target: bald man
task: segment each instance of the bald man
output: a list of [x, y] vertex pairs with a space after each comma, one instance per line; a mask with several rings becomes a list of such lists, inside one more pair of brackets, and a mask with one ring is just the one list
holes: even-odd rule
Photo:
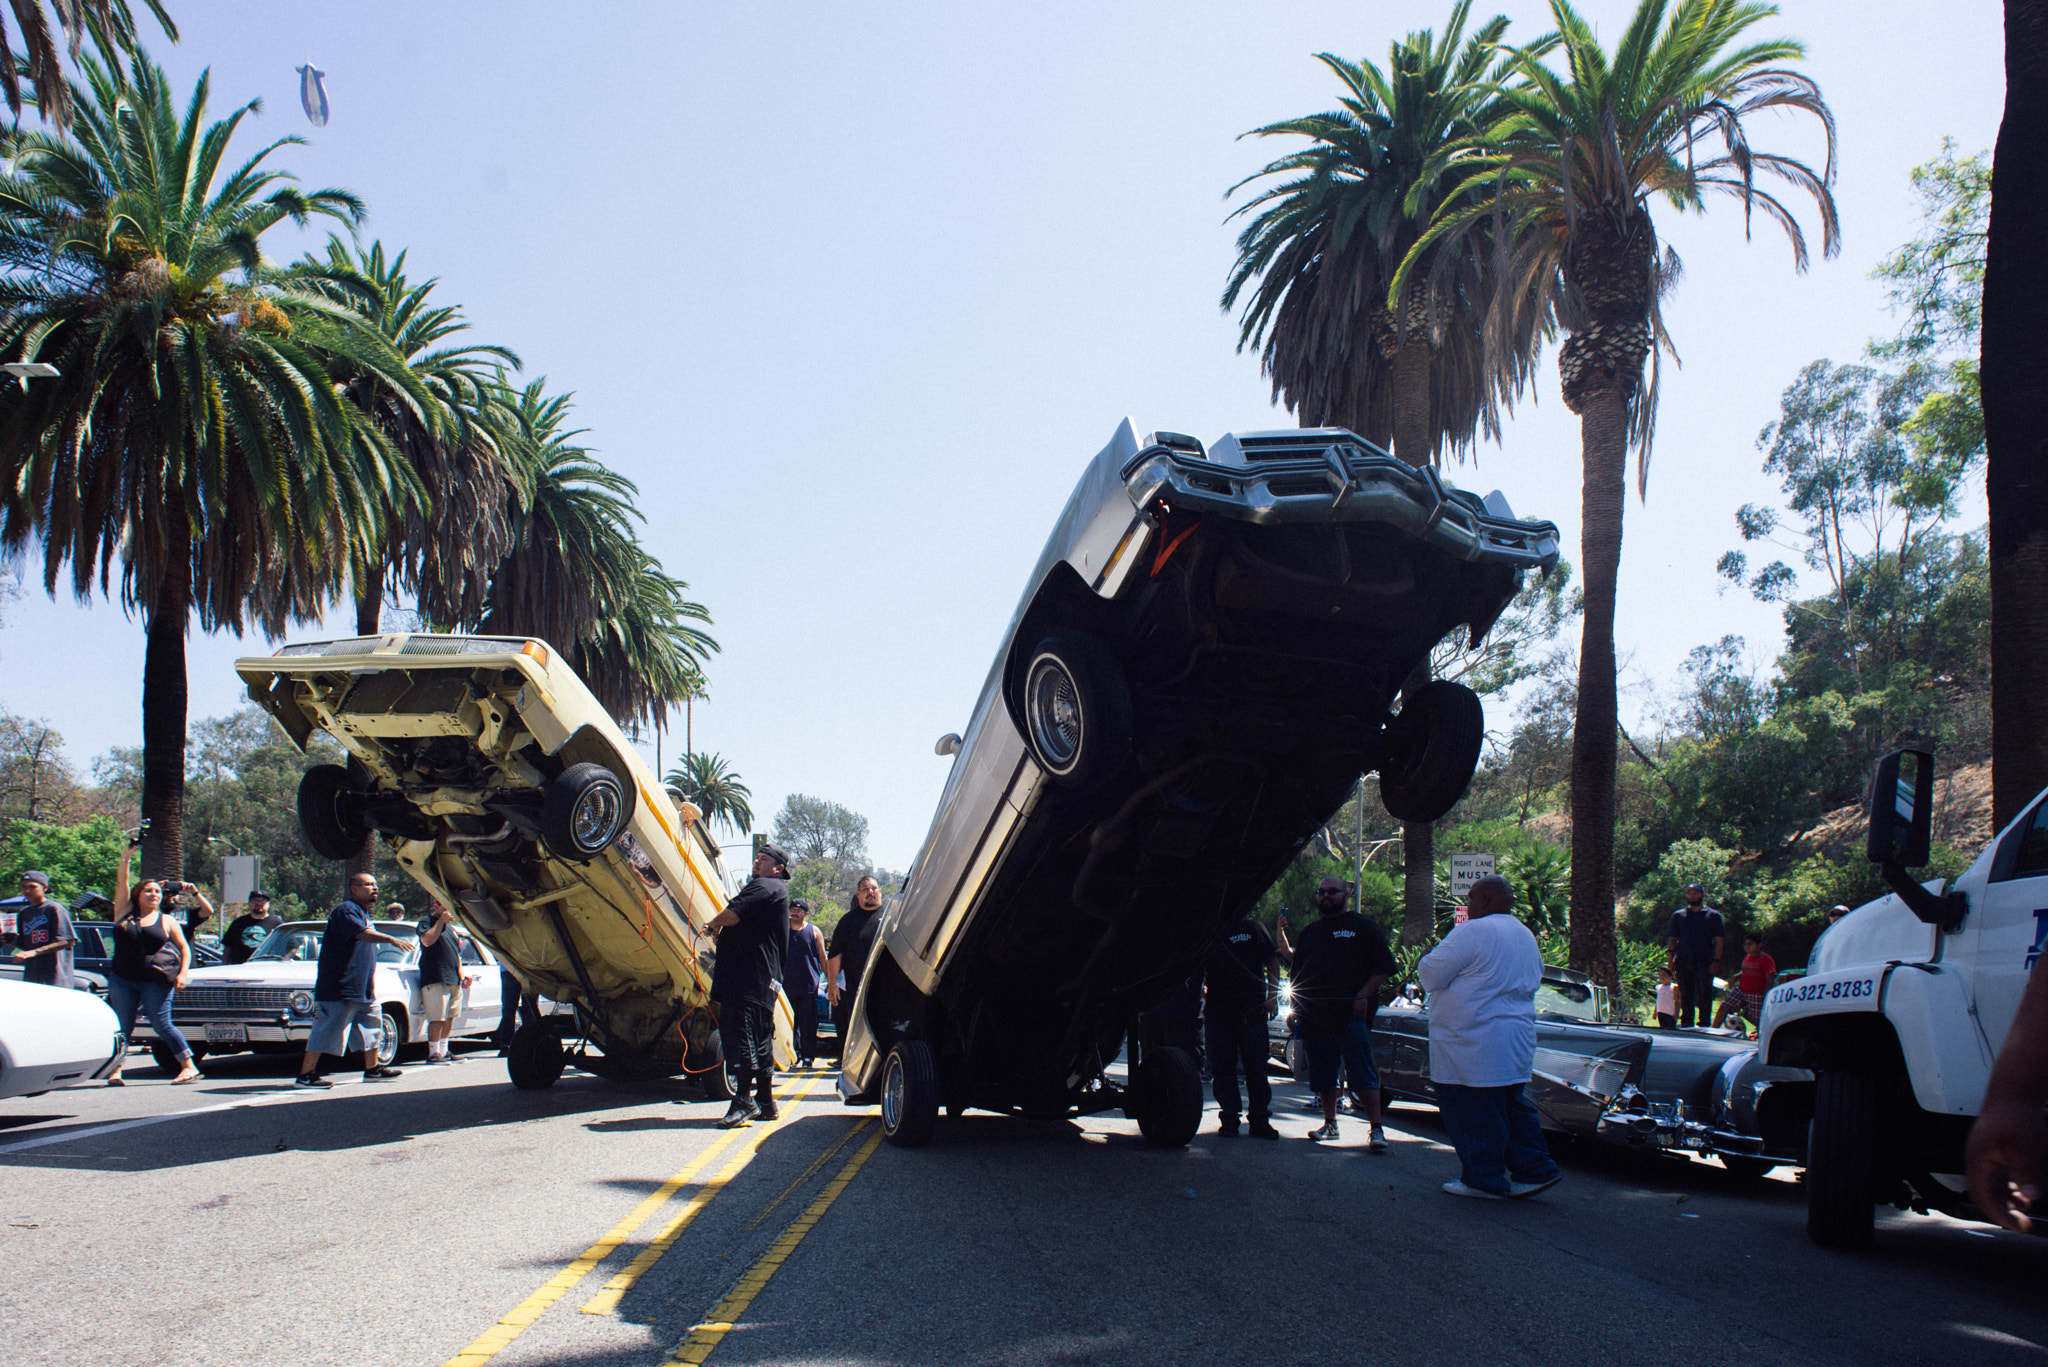
[[1467, 916], [1417, 965], [1417, 976], [1429, 995], [1430, 1075], [1442, 1117], [1461, 1164], [1461, 1178], [1442, 1184], [1448, 1194], [1483, 1199], [1532, 1196], [1555, 1184], [1562, 1176], [1543, 1139], [1539, 1114], [1523, 1093], [1533, 1069], [1535, 1046], [1534, 996], [1541, 982], [1542, 960], [1534, 935], [1512, 914], [1514, 892], [1507, 880], [1496, 875], [1479, 880], [1469, 892]]

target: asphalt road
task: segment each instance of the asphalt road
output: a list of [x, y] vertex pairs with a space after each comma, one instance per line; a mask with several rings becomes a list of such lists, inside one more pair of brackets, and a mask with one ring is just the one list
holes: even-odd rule
[[473, 1052], [463, 1064], [307, 1095], [289, 1090], [290, 1061], [209, 1058], [207, 1084], [175, 1089], [139, 1058], [127, 1089], [93, 1088], [0, 1102], [0, 1355], [12, 1367], [40, 1364], [490, 1364], [826, 1363], [1023, 1364], [1353, 1363], [1400, 1364], [1998, 1364], [2048, 1361], [2048, 1243], [1930, 1217], [1887, 1215], [1872, 1255], [1825, 1254], [1804, 1242], [1799, 1187], [1782, 1177], [1747, 1183], [1713, 1166], [1580, 1147], [1565, 1151], [1566, 1181], [1540, 1199], [1498, 1203], [1457, 1200], [1437, 1190], [1456, 1170], [1432, 1111], [1396, 1109], [1389, 1155], [1366, 1154], [1358, 1122], [1334, 1148], [1302, 1141], [1311, 1120], [1283, 1104], [1279, 1143], [1204, 1134], [1187, 1151], [1150, 1150], [1122, 1117], [1039, 1124], [979, 1115], [943, 1121], [933, 1147], [908, 1152], [877, 1143], [873, 1113], [840, 1107], [825, 1073], [785, 1078], [784, 1120], [731, 1133], [712, 1127], [723, 1106], [691, 1099], [674, 1083], [616, 1084], [574, 1072], [545, 1094], [514, 1091], [494, 1055]]

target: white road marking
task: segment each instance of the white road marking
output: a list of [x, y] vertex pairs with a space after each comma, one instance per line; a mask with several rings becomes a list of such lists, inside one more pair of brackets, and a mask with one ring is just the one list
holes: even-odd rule
[[187, 1117], [273, 1104], [292, 1099], [301, 1099], [298, 1093], [288, 1091], [277, 1095], [223, 1103], [125, 1120], [78, 1130], [72, 1130], [0, 1146], [0, 1154], [19, 1152], [57, 1143], [88, 1138]]

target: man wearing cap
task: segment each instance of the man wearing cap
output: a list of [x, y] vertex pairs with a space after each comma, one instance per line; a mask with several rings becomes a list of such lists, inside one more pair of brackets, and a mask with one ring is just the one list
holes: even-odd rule
[[39, 870], [28, 870], [20, 876], [20, 890], [27, 902], [18, 912], [15, 960], [21, 964], [23, 981], [72, 989], [78, 986], [73, 970], [73, 948], [77, 940], [66, 906], [47, 896], [49, 874]]
[[1726, 926], [1720, 911], [1704, 905], [1704, 888], [1696, 882], [1686, 888], [1687, 905], [1674, 912], [1669, 921], [1667, 963], [1672, 967], [1679, 992], [1678, 1027], [1707, 1026], [1711, 1019], [1713, 1000], [1713, 970], [1721, 960]]
[[808, 900], [796, 898], [790, 901], [790, 929], [785, 954], [785, 989], [792, 1008], [800, 1066], [810, 1067], [817, 1053], [818, 995], [821, 988], [826, 952], [823, 936], [808, 920], [811, 910]]
[[223, 947], [226, 963], [239, 965], [248, 961], [271, 932], [283, 924], [282, 919], [270, 910], [270, 894], [260, 889], [251, 893], [247, 910], [231, 922], [223, 937]]
[[734, 1091], [731, 1107], [717, 1125], [732, 1129], [755, 1119], [775, 1120], [779, 1115], [773, 1092], [773, 1008], [791, 926], [787, 881], [791, 859], [779, 846], [765, 841], [754, 857], [751, 880], [707, 926], [718, 942], [710, 996], [718, 1009], [722, 1050]]

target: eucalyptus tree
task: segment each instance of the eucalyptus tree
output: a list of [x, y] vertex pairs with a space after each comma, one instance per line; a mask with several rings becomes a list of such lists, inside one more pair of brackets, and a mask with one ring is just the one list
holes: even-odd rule
[[[1500, 415], [1530, 376], [1549, 316], [1539, 300], [1521, 308], [1504, 308], [1497, 297], [1508, 287], [1493, 267], [1498, 255], [1474, 239], [1450, 239], [1426, 252], [1425, 266], [1393, 293], [1394, 276], [1446, 204], [1479, 202], [1447, 155], [1490, 119], [1495, 96], [1488, 78], [1509, 21], [1497, 16], [1465, 38], [1471, 0], [1459, 0], [1441, 38], [1424, 29], [1390, 45], [1387, 67], [1318, 54], [1344, 88], [1335, 110], [1255, 128], [1249, 136], [1306, 138], [1309, 145], [1279, 158], [1231, 190], [1265, 180], [1268, 185], [1232, 215], [1250, 215], [1222, 301], [1227, 310], [1243, 296], [1239, 348], [1258, 347], [1275, 392], [1306, 426], [1346, 426], [1416, 467], [1437, 464], [1445, 448], [1462, 455], [1481, 430], [1497, 440]], [[1435, 932], [1434, 826], [1410, 821], [1403, 826], [1404, 941], [1417, 944]], [[1426, 663], [1405, 685], [1412, 691], [1430, 678]]]
[[59, 376], [0, 388], [0, 544], [17, 551], [40, 537], [45, 585], [53, 594], [66, 569], [77, 597], [107, 592], [118, 560], [123, 605], [145, 619], [142, 811], [151, 824], [144, 869], [173, 876], [182, 870], [187, 693], [185, 647], [188, 625], [280, 633], [288, 622], [318, 619], [356, 547], [413, 486], [409, 471], [377, 440], [365, 440], [360, 414], [332, 384], [305, 335], [319, 332], [325, 351], [349, 350], [364, 367], [404, 368], [390, 348], [333, 313], [323, 301], [265, 278], [259, 242], [283, 220], [361, 220], [362, 202], [343, 190], [303, 191], [269, 161], [292, 137], [230, 159], [232, 139], [256, 103], [209, 122], [206, 76], [179, 111], [163, 72], [137, 52], [124, 66], [83, 58], [70, 136], [19, 130], [4, 139], [14, 170], [0, 178], [0, 356], [55, 365]]
[[606, 466], [576, 441], [584, 432], [566, 428], [570, 397], [545, 395], [544, 380], [535, 380], [513, 399], [531, 465], [531, 492], [511, 549], [493, 569], [478, 628], [484, 632], [540, 637], [565, 653], [605, 708], [623, 723], [661, 720], [669, 707], [702, 693], [704, 659], [719, 646], [698, 624], [711, 622], [706, 608], [683, 597], [688, 585], [668, 575], [637, 543], [633, 481]]
[[381, 241], [364, 250], [332, 235], [323, 257], [308, 256], [291, 268], [290, 279], [331, 299], [357, 327], [381, 336], [406, 364], [396, 383], [388, 365], [366, 367], [345, 350], [325, 352], [329, 376], [408, 464], [426, 499], [388, 508], [379, 535], [363, 544], [363, 560], [350, 566], [359, 634], [376, 634], [387, 584], [409, 593], [427, 622], [448, 625], [480, 616], [491, 572], [511, 549], [518, 516], [531, 488], [516, 412], [505, 400], [503, 369], [520, 365], [518, 356], [503, 346], [448, 344], [469, 327], [456, 306], [429, 306], [435, 279], [413, 284], [406, 277], [404, 251], [388, 259]]
[[[1835, 122], [1815, 81], [1780, 64], [1803, 57], [1804, 47], [1790, 39], [1747, 41], [1747, 30], [1777, 12], [1772, 5], [1721, 0], [1642, 0], [1610, 56], [1568, 0], [1550, 0], [1558, 30], [1536, 46], [1512, 51], [1509, 81], [1496, 87], [1502, 108], [1467, 145], [1447, 150], [1442, 159], [1460, 179], [1398, 271], [1390, 297], [1434, 267], [1431, 251], [1490, 232], [1503, 275], [1532, 287], [1501, 296], [1509, 308], [1550, 308], [1569, 336], [1558, 352], [1563, 401], [1582, 420], [1582, 569], [1585, 606], [1571, 782], [1573, 831], [1571, 961], [1611, 985], [1616, 981], [1613, 868], [1618, 720], [1613, 626], [1629, 451], [1638, 451], [1638, 494], [1645, 492], [1656, 408], [1658, 350], [1669, 348], [1659, 301], [1679, 269], [1675, 254], [1660, 249], [1650, 203], [1657, 197], [1679, 211], [1702, 212], [1709, 194], [1730, 195], [1743, 205], [1745, 229], [1759, 212], [1787, 234], [1798, 271], [1808, 264], [1806, 237], [1787, 200], [1756, 183], [1766, 175], [1813, 201], [1828, 256], [1840, 250], [1833, 196]], [[1811, 115], [1826, 133], [1825, 169], [1753, 145], [1745, 121], [1765, 111]], [[1563, 71], [1545, 65], [1552, 52], [1563, 56]]]

